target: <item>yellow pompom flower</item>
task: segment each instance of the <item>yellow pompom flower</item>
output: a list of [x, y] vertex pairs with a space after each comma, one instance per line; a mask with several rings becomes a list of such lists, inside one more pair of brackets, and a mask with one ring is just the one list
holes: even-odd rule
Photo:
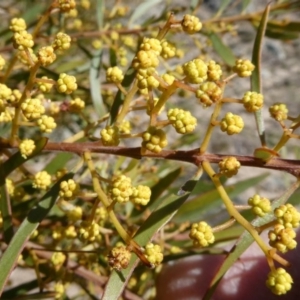
[[44, 115], [45, 109], [40, 99], [36, 98], [27, 98], [21, 105], [21, 109], [24, 115], [28, 120], [32, 120], [40, 118], [43, 113]]
[[37, 54], [38, 60], [41, 64], [43, 66], [47, 66], [54, 62], [56, 58], [56, 54], [54, 52], [54, 48], [51, 46], [46, 46], [39, 49]]
[[237, 134], [241, 132], [244, 126], [244, 124], [243, 120], [240, 116], [232, 114], [231, 112], [228, 112], [222, 120], [220, 124], [220, 127], [222, 131], [227, 133], [229, 135]]
[[58, 4], [61, 11], [64, 12], [68, 12], [76, 7], [76, 3], [75, 0], [58, 0]]
[[45, 115], [41, 116], [37, 121], [37, 124], [40, 128], [40, 130], [47, 133], [51, 133], [56, 127], [57, 125], [53, 117]]
[[255, 67], [251, 62], [250, 60], [244, 59], [237, 59], [234, 68], [233, 66], [233, 71], [236, 72], [239, 77], [247, 77], [251, 76], [252, 72], [255, 68]]
[[109, 82], [117, 83], [121, 83], [124, 77], [122, 70], [119, 67], [115, 66], [107, 69], [106, 74], [106, 80]]
[[13, 18], [12, 20], [11, 18], [9, 29], [13, 31], [13, 32], [17, 32], [26, 30], [27, 27], [26, 22], [23, 18]]
[[71, 44], [71, 37], [67, 34], [62, 32], [58, 32], [60, 33], [57, 33], [54, 41], [52, 45], [52, 47], [56, 50], [66, 50], [70, 48]]
[[36, 146], [33, 140], [29, 139], [24, 139], [19, 145], [19, 149], [22, 156], [22, 157], [26, 159], [26, 158], [32, 154], [36, 147]]
[[145, 256], [149, 262], [155, 266], [156, 266], [160, 265], [163, 260], [163, 255], [162, 250], [160, 246], [156, 244], [150, 243], [146, 245], [145, 250]]
[[57, 82], [57, 90], [61, 93], [70, 94], [77, 89], [76, 77], [63, 73], [62, 74], [61, 73]]
[[25, 30], [23, 30], [14, 33], [14, 48], [21, 50], [24, 50], [24, 48], [32, 48], [34, 45], [34, 43], [32, 35]]
[[80, 113], [85, 107], [85, 103], [81, 98], [77, 97], [76, 98], [70, 101], [69, 111], [73, 113]]
[[274, 270], [273, 270], [268, 274], [268, 278], [266, 282], [267, 287], [276, 295], [281, 295], [285, 294], [291, 289], [293, 282], [293, 280], [289, 273], [287, 273], [283, 268], [279, 268]]
[[39, 171], [34, 177], [33, 184], [32, 184], [34, 188], [45, 190], [50, 186], [52, 181], [51, 180], [51, 176], [48, 172], [44, 171]]
[[198, 223], [193, 223], [189, 235], [191, 239], [192, 239], [195, 246], [207, 247], [210, 244], [214, 243], [215, 239], [212, 229], [206, 222], [202, 221]]
[[186, 15], [185, 14], [181, 23], [182, 27], [183, 30], [189, 34], [193, 34], [201, 30], [202, 26], [202, 24], [198, 18], [197, 17], [187, 14]]

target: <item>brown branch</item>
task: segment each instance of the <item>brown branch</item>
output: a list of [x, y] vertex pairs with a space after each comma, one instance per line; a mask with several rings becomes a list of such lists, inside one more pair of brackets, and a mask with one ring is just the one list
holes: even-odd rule
[[[206, 153], [200, 154], [199, 149], [195, 149], [186, 151], [180, 150], [164, 150], [159, 153], [148, 152], [144, 154], [141, 154], [141, 147], [109, 147], [103, 146], [98, 142], [63, 143], [56, 143], [48, 142], [43, 151], [52, 151], [69, 152], [81, 155], [86, 151], [89, 151], [93, 153], [97, 153], [117, 155], [140, 159], [144, 157], [152, 158], [173, 160], [190, 163], [199, 166], [204, 161], [208, 161], [211, 163], [219, 163], [224, 157], [235, 156], [242, 166], [256, 167], [266, 169], [284, 171], [298, 177], [300, 176], [300, 160], [292, 160], [275, 157], [270, 160], [266, 163], [261, 159], [251, 156], [230, 155]], [[8, 141], [4, 140], [0, 140], [0, 149], [15, 148], [10, 145]]]

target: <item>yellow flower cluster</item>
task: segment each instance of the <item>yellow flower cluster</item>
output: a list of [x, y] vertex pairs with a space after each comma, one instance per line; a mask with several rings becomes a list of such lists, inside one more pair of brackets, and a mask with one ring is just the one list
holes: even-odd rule
[[79, 234], [80, 239], [84, 241], [93, 242], [97, 240], [101, 240], [100, 226], [97, 223], [93, 222], [91, 223], [87, 221], [82, 221], [80, 225]]
[[285, 294], [290, 290], [292, 286], [293, 280], [289, 273], [287, 273], [283, 268], [279, 268], [274, 270], [273, 270], [268, 274], [268, 278], [266, 282], [267, 287], [276, 295], [281, 295]]
[[279, 224], [285, 225], [283, 226], [286, 228], [295, 228], [299, 227], [300, 219], [300, 214], [298, 211], [292, 204], [288, 203], [289, 204], [282, 205], [277, 208], [274, 210], [274, 214]]
[[40, 99], [36, 98], [27, 98], [21, 105], [21, 109], [24, 115], [28, 120], [32, 120], [39, 119], [41, 116], [45, 111], [45, 109]]
[[270, 107], [269, 110], [271, 117], [278, 121], [283, 121], [287, 119], [288, 117], [288, 109], [286, 105], [287, 104], [281, 103], [276, 103]]
[[164, 39], [161, 43], [162, 49], [160, 55], [165, 59], [169, 59], [175, 56], [176, 54], [176, 47], [172, 44], [169, 42], [165, 40]]
[[62, 252], [54, 252], [51, 257], [51, 261], [54, 266], [60, 266], [64, 263], [66, 259], [66, 255]]
[[207, 64], [207, 76], [209, 81], [216, 81], [220, 80], [220, 79], [222, 75], [222, 71], [221, 66], [214, 61], [215, 60], [210, 60]]
[[220, 127], [222, 131], [227, 133], [229, 135], [237, 134], [241, 132], [244, 127], [244, 122], [242, 118], [240, 116], [232, 114], [231, 112], [228, 112], [222, 120], [221, 119]]
[[117, 176], [113, 176], [111, 184], [109, 188], [109, 192], [112, 200], [120, 203], [124, 203], [129, 201], [133, 193], [133, 191], [131, 183], [131, 178], [124, 175], [121, 175]]
[[163, 148], [167, 146], [168, 142], [167, 139], [166, 134], [162, 129], [158, 129], [152, 126], [150, 126], [147, 131], [143, 133], [142, 138], [143, 138], [142, 147], [146, 148], [146, 149], [155, 153], [157, 153], [161, 152]]
[[120, 133], [126, 134], [130, 134], [132, 128], [131, 127], [131, 123], [127, 120], [123, 120], [121, 124], [119, 125], [119, 129]]
[[15, 32], [13, 37], [14, 39], [14, 46], [15, 48], [20, 50], [24, 50], [24, 48], [32, 48], [34, 45], [34, 43], [32, 35], [25, 30], [20, 31], [16, 32]]
[[25, 158], [25, 159], [32, 154], [36, 147], [36, 146], [33, 140], [29, 139], [26, 139], [21, 142], [20, 141], [19, 148], [20, 152], [23, 158]]
[[136, 186], [138, 187], [133, 187], [132, 190], [132, 194], [130, 198], [131, 201], [135, 204], [140, 205], [144, 205], [144, 206], [148, 204], [150, 200], [151, 194], [151, 189], [147, 186], [141, 185]]
[[63, 73], [61, 74], [60, 74], [59, 78], [57, 81], [57, 90], [61, 93], [70, 94], [77, 89], [76, 77]]
[[233, 71], [236, 72], [239, 77], [247, 77], [251, 76], [252, 72], [255, 68], [255, 67], [251, 62], [250, 60], [244, 59], [237, 59], [235, 63], [235, 66], [233, 67]]
[[149, 262], [155, 266], [156, 266], [160, 265], [163, 260], [163, 255], [162, 250], [160, 246], [156, 244], [150, 243], [146, 245], [145, 250], [145, 256]]
[[60, 33], [57, 33], [54, 41], [52, 45], [53, 49], [56, 50], [66, 50], [70, 48], [71, 44], [71, 37], [67, 34], [62, 32], [58, 32]]
[[241, 165], [239, 161], [234, 157], [226, 157], [219, 162], [219, 170], [220, 174], [224, 175], [229, 178], [237, 174], [239, 169]]
[[249, 198], [248, 201], [248, 203], [252, 208], [253, 213], [258, 216], [262, 217], [267, 213], [271, 212], [272, 208], [271, 207], [271, 203], [269, 199], [261, 196], [257, 194], [253, 195], [255, 196]]
[[205, 107], [210, 106], [220, 100], [222, 96], [222, 90], [215, 82], [211, 81], [207, 81], [207, 82], [202, 83], [199, 87], [196, 92], [196, 97], [199, 98], [200, 102]]
[[70, 112], [75, 113], [80, 113], [85, 107], [85, 103], [81, 98], [77, 97], [76, 98], [70, 101], [69, 110]]
[[56, 127], [57, 125], [53, 117], [45, 115], [41, 116], [37, 121], [37, 124], [40, 128], [40, 130], [47, 133], [51, 133]]
[[82, 219], [83, 213], [83, 211], [81, 207], [79, 206], [73, 206], [72, 209], [70, 209], [66, 211], [66, 215], [69, 221], [74, 222], [75, 222]]
[[296, 239], [295, 241], [296, 233], [292, 228], [286, 228], [284, 227], [285, 226], [278, 223], [276, 224], [275, 224], [273, 229], [268, 232], [269, 243], [271, 247], [275, 248], [279, 251], [283, 253], [285, 253], [289, 250], [296, 248], [297, 244]]
[[27, 26], [25, 20], [22, 18], [13, 18], [10, 22], [10, 24], [9, 29], [13, 31], [14, 32], [18, 32], [26, 30]]
[[186, 80], [194, 84], [199, 84], [207, 80], [207, 73], [208, 69], [207, 65], [203, 60], [199, 59], [195, 59], [193, 60], [188, 62], [183, 65], [183, 70], [186, 77]]
[[[49, 82], [38, 81], [37, 83], [38, 85], [39, 90], [44, 93], [46, 93], [50, 92], [53, 86], [53, 83]], [[41, 79], [46, 80], [51, 80], [46, 76], [42, 76]]]
[[68, 12], [76, 7], [76, 3], [75, 0], [58, 0], [58, 4], [61, 11], [64, 12]]
[[193, 34], [201, 30], [202, 26], [202, 24], [198, 18], [194, 16], [187, 14], [188, 15], [184, 15], [182, 22], [181, 21], [182, 28], [185, 32], [189, 34]]
[[206, 222], [202, 221], [198, 223], [193, 223], [190, 232], [189, 237], [193, 240], [194, 246], [197, 246], [206, 247], [210, 244], [214, 243], [215, 239], [212, 229]]
[[109, 82], [117, 83], [121, 83], [124, 78], [124, 76], [122, 70], [116, 66], [115, 67], [111, 67], [107, 69], [106, 74], [106, 80]]
[[72, 200], [76, 195], [79, 189], [79, 187], [76, 182], [72, 179], [67, 180], [69, 181], [63, 181], [60, 183], [60, 187], [59, 196], [64, 199], [67, 200]]
[[108, 256], [108, 261], [110, 266], [115, 269], [119, 271], [127, 268], [131, 258], [131, 253], [124, 245], [120, 245], [113, 248]]
[[44, 171], [41, 171], [34, 175], [34, 177], [33, 184], [32, 184], [34, 188], [39, 189], [45, 190], [51, 185], [52, 179], [51, 181], [51, 176], [48, 172]]
[[119, 128], [116, 126], [109, 126], [109, 125], [100, 131], [101, 138], [103, 145], [108, 146], [117, 146], [120, 142], [119, 132]]
[[37, 55], [38, 60], [41, 64], [43, 66], [47, 66], [51, 64], [55, 61], [56, 57], [56, 55], [54, 52], [54, 48], [51, 46], [44, 46], [39, 49]]
[[259, 93], [249, 91], [245, 93], [242, 99], [245, 109], [249, 112], [254, 112], [262, 108], [264, 102], [263, 99], [263, 95]]
[[189, 111], [187, 111], [177, 108], [173, 108], [175, 109], [170, 109], [167, 114], [167, 116], [172, 125], [175, 129], [177, 133], [183, 134], [190, 133], [194, 131], [197, 125], [197, 119], [194, 117], [192, 115]]

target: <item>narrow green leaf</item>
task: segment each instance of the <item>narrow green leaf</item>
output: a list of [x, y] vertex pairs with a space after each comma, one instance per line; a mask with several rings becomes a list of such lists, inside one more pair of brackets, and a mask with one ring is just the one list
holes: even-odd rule
[[[124, 99], [124, 94], [119, 90], [116, 95], [110, 112], [110, 124], [112, 124], [114, 123], [120, 108], [123, 103]], [[122, 86], [125, 87], [125, 88], [130, 86], [133, 81], [135, 77], [136, 72], [133, 68], [129, 68], [126, 73], [122, 82]]]
[[271, 29], [266, 29], [265, 35], [268, 37], [275, 39], [282, 40], [293, 40], [299, 38], [299, 34], [295, 32], [284, 31], [280, 31]]
[[24, 220], [11, 240], [11, 241], [0, 260], [0, 295], [1, 295], [9, 276], [13, 269], [15, 264], [27, 241], [30, 237], [33, 232], [38, 226], [41, 221], [45, 218], [55, 203], [60, 189], [60, 183], [73, 177], [73, 174], [66, 174], [56, 183], [53, 186], [42, 198], [34, 208], [29, 212], [28, 216]]
[[71, 153], [63, 152], [61, 153], [57, 153], [53, 159], [48, 163], [44, 169], [46, 171], [50, 174], [53, 174], [64, 167], [69, 160], [73, 157], [73, 154]]
[[212, 43], [213, 47], [219, 56], [223, 59], [226, 64], [230, 66], [234, 66], [235, 65], [235, 61], [236, 59], [230, 48], [225, 45], [219, 36], [215, 33], [209, 33], [208, 36], [210, 39]]
[[251, 2], [251, 0], [243, 0], [242, 3], [242, 12], [244, 12], [247, 8], [248, 6]]
[[[209, 300], [213, 294], [218, 284], [221, 280], [224, 275], [228, 270], [241, 256], [248, 248], [254, 240], [250, 233], [248, 231], [244, 231], [244, 232], [239, 239], [235, 245], [233, 246], [232, 250], [226, 258], [220, 267], [220, 268], [213, 279], [208, 290], [203, 299], [204, 300]], [[280, 205], [284, 204], [295, 191], [298, 187], [299, 184], [296, 182], [278, 199], [272, 202], [272, 210]], [[255, 227], [259, 227], [264, 225], [270, 222], [274, 219], [274, 214], [269, 212], [265, 217], [261, 218], [256, 218], [251, 224]]]
[[45, 7], [45, 3], [36, 3], [33, 5], [29, 5], [25, 7], [27, 8], [23, 10], [24, 12], [24, 14], [22, 14], [22, 19], [23, 17], [27, 24], [29, 24], [36, 21], [37, 20], [37, 16], [40, 16], [43, 12], [44, 10], [48, 8], [49, 7]]
[[224, 0], [220, 2], [220, 6], [218, 11], [215, 16], [215, 18], [220, 17], [224, 11], [229, 5], [230, 3], [231, 5], [232, 0]]
[[182, 171], [182, 169], [181, 168], [177, 168], [168, 173], [168, 174], [158, 181], [156, 185], [151, 188], [152, 193], [151, 194], [151, 203], [158, 199], [162, 194], [178, 177]]
[[96, 51], [92, 59], [91, 58], [91, 63], [89, 75], [90, 83], [90, 89], [92, 101], [95, 109], [99, 117], [103, 116], [107, 112], [102, 98], [101, 91], [101, 87], [100, 78], [99, 76], [102, 59], [102, 49]]
[[85, 66], [86, 69], [86, 60], [81, 59], [79, 60], [72, 59], [65, 62], [61, 62], [57, 61], [58, 66], [57, 64], [56, 71], [58, 73], [69, 73], [70, 71], [74, 72], [74, 70], [79, 69], [81, 68], [79, 67]]
[[300, 32], [300, 22], [292, 21], [268, 21], [267, 26], [267, 30], [281, 31], [288, 32]]
[[109, 55], [110, 59], [110, 66], [112, 67], [117, 65], [117, 58], [115, 50], [112, 48], [110, 48], [109, 53], [110, 57]]
[[199, 0], [191, 0], [190, 5], [190, 9], [192, 13], [195, 9], [196, 9], [199, 4]]
[[[204, 190], [199, 196], [192, 198], [187, 202], [182, 205], [175, 216], [173, 220], [174, 222], [181, 223], [187, 221], [194, 222], [199, 220], [199, 216], [203, 215], [205, 212], [210, 211], [217, 205], [221, 203], [221, 199], [219, 193], [215, 188], [213, 184], [209, 185], [204, 185]], [[231, 199], [237, 196], [251, 187], [255, 186], [263, 180], [270, 174], [266, 173], [258, 176], [247, 179], [225, 187], [226, 191]], [[195, 189], [195, 191], [199, 185], [200, 186], [204, 184], [199, 180]], [[210, 187], [210, 190], [205, 190], [206, 187]]]
[[[256, 66], [251, 76], [251, 90], [258, 93], [262, 93], [261, 84], [261, 58], [262, 46], [263, 38], [265, 33], [267, 21], [269, 16], [270, 4], [268, 4], [262, 16], [259, 27], [258, 27], [256, 36], [253, 48], [252, 57], [252, 63]], [[265, 129], [264, 122], [261, 109], [255, 112], [255, 116], [258, 132], [261, 142], [262, 146], [266, 145]]]
[[149, 15], [149, 13], [155, 5], [159, 4], [162, 0], [144, 0], [133, 10], [133, 14], [131, 16], [129, 20], [128, 27], [132, 27], [136, 22], [137, 20], [142, 18], [145, 15]]
[[[134, 239], [139, 245], [143, 246], [147, 244], [155, 233], [170, 220], [179, 208], [186, 200], [189, 196], [196, 184], [200, 177], [194, 177], [186, 183], [184, 187], [180, 190], [178, 194], [173, 194], [168, 197], [158, 208], [154, 213], [152, 213], [139, 229]], [[113, 271], [109, 278], [108, 282], [105, 288], [104, 294], [101, 300], [117, 300], [122, 293], [127, 283], [139, 260], [135, 255], [133, 255], [130, 262], [128, 268], [119, 272]]]
[[17, 286], [5, 291], [2, 295], [1, 298], [1, 300], [5, 300], [12, 299], [16, 298], [18, 296], [25, 295], [30, 291], [34, 289], [38, 289], [39, 287], [39, 281], [36, 279], [35, 279], [28, 282], [22, 284], [18, 284]]
[[10, 198], [7, 192], [5, 185], [0, 186], [0, 195], [1, 199], [0, 204], [0, 210], [3, 223], [2, 225], [2, 229], [4, 237], [4, 241], [8, 244], [13, 235], [13, 234], [12, 213], [10, 199]]
[[97, 7], [96, 12], [96, 16], [98, 28], [101, 29], [103, 28], [103, 18], [105, 7], [105, 1], [103, 0], [97, 0], [96, 9]]

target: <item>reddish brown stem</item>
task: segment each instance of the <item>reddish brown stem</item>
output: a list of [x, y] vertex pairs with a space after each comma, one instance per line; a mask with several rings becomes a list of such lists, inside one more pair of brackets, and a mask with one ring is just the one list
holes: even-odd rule
[[[81, 155], [83, 152], [88, 151], [95, 153], [99, 153], [117, 155], [140, 159], [145, 157], [174, 160], [190, 163], [199, 166], [204, 161], [208, 161], [211, 163], [219, 163], [224, 157], [235, 156], [242, 166], [256, 167], [275, 170], [284, 171], [298, 177], [300, 176], [300, 160], [292, 160], [275, 157], [267, 162], [253, 156], [228, 155], [207, 153], [199, 154], [199, 149], [195, 149], [186, 151], [180, 150], [164, 150], [159, 153], [148, 152], [144, 154], [141, 153], [141, 147], [108, 147], [102, 146], [97, 142], [66, 143], [54, 143], [50, 142], [45, 146], [44, 151], [58, 151], [75, 153]], [[10, 145], [8, 141], [4, 140], [0, 140], [0, 149], [15, 148]]]

